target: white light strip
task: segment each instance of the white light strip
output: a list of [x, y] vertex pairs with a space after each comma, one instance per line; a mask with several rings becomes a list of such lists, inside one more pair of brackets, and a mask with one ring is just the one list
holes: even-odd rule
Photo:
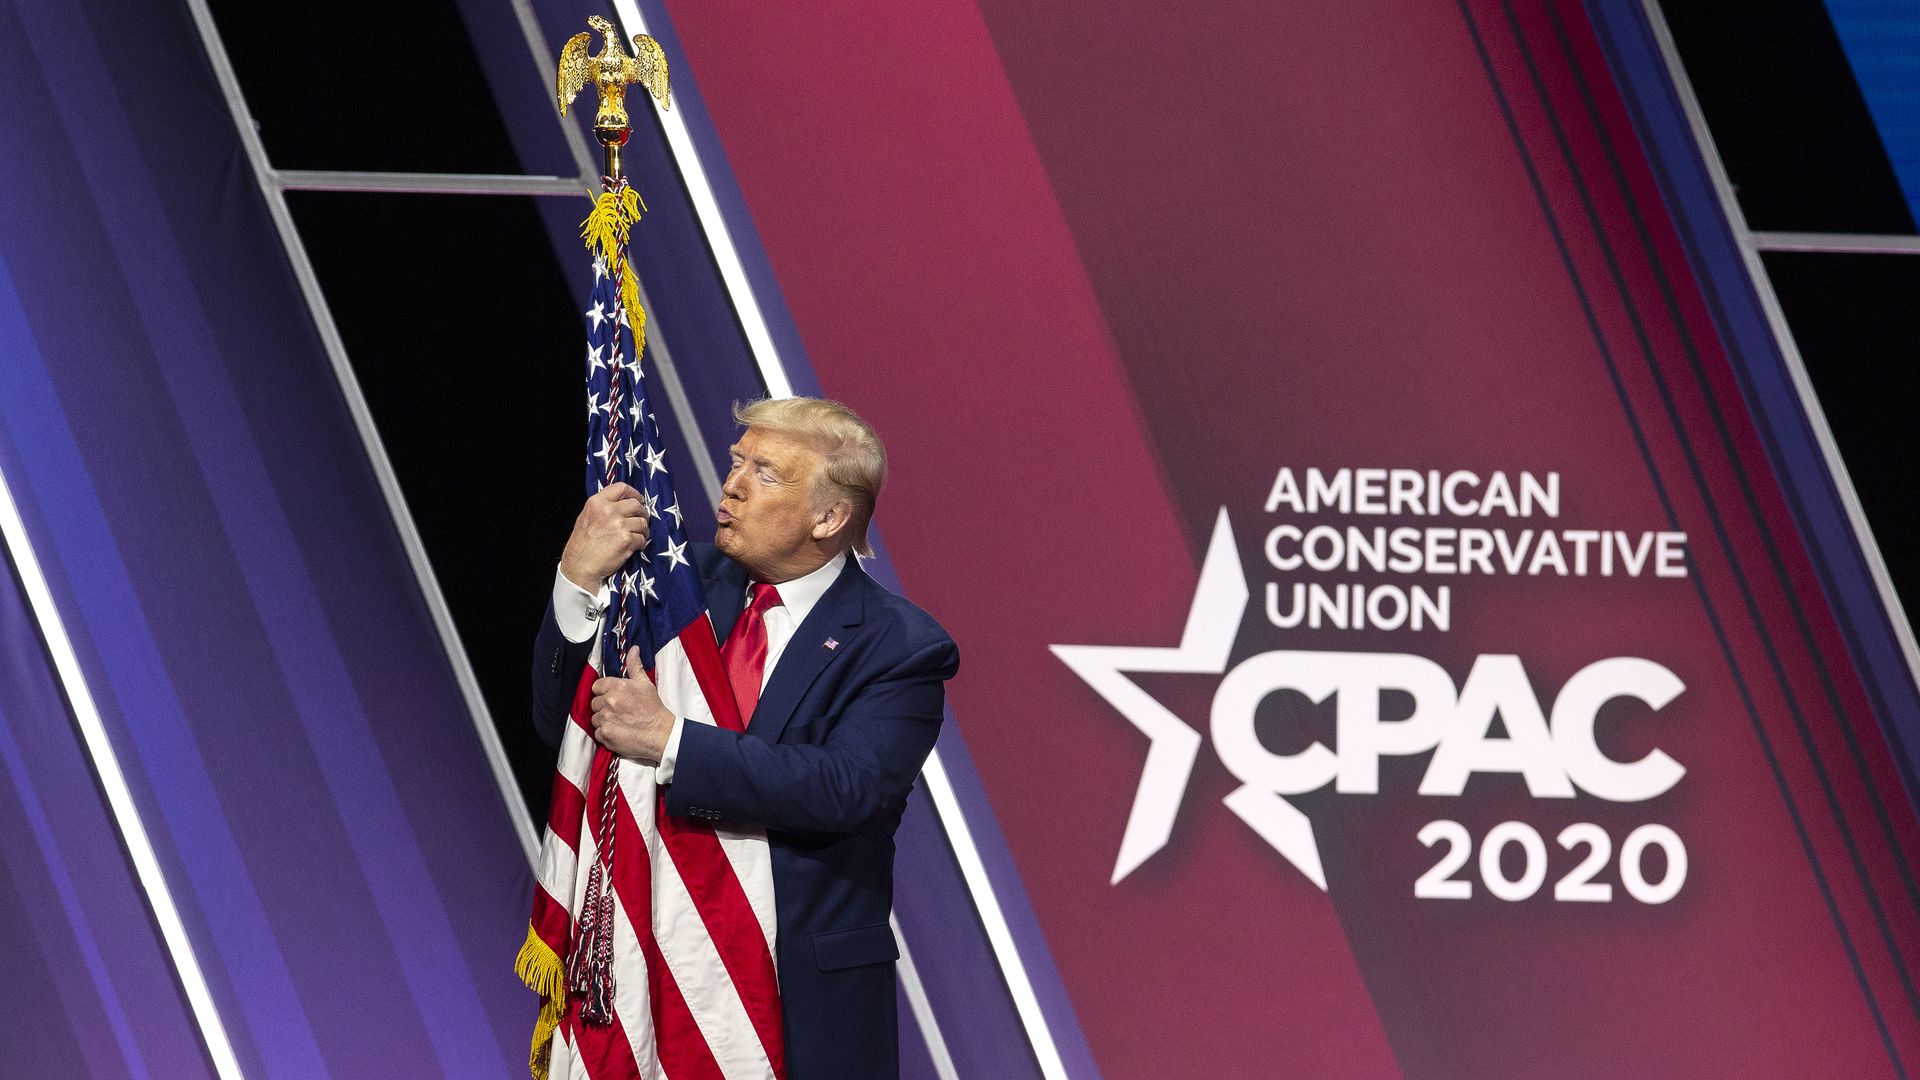
[[1738, 199], [1679, 56], [1678, 49], [1657, 0], [1642, 0], [1643, 9], [1719, 202], [1720, 209], [1731, 226], [1756, 293], [1799, 400], [1905, 660], [1910, 679], [1920, 686], [1920, 647], [1850, 477], [1756, 245], [1758, 235], [1749, 230]]
[[[939, 819], [957, 859], [1032, 1048], [1047, 1080], [1068, 1080], [1067, 1073], [957, 799], [936, 748], [923, 771]], [[647, 100], [659, 118], [768, 393], [774, 397], [792, 396], [792, 388], [681, 113], [663, 109], [648, 95]], [[627, 37], [649, 31], [634, 0], [613, 0]]]
[[61, 682], [96, 775], [193, 1014], [217, 1075], [224, 1080], [243, 1080], [243, 1075], [138, 811], [31, 543], [4, 473], [0, 471], [0, 531]]
[[205, 0], [186, 0], [193, 20], [276, 230], [379, 487], [470, 716], [484, 756], [508, 811], [508, 818], [531, 866], [538, 859], [539, 841], [472, 668], [383, 445], [308, 256], [289, 211], [278, 174], [272, 169]]
[[1050, 1080], [1067, 1080], [1068, 1074], [1046, 1022], [1030, 980], [1020, 960], [1018, 950], [951, 783], [936, 749], [928, 760], [922, 774], [993, 949], [1043, 1075]]
[[936, 1073], [941, 1080], [959, 1080], [957, 1070], [945, 1041], [941, 1033], [904, 935], [895, 916], [890, 913], [889, 920], [900, 954], [897, 967], [898, 979], [922, 1034]]
[[[681, 112], [661, 109], [651, 95], [642, 95], [658, 116], [672, 152], [750, 348], [770, 397], [792, 397], [792, 389], [749, 281]], [[614, 0], [614, 6], [628, 37], [649, 31], [634, 0]]]

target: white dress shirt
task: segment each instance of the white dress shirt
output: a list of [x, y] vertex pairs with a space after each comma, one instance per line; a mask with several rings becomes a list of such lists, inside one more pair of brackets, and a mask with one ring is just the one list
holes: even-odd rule
[[[843, 551], [821, 567], [801, 577], [774, 585], [782, 601], [762, 615], [769, 642], [761, 683], [763, 690], [792, 636], [843, 570], [848, 556]], [[604, 581], [596, 594], [580, 588], [557, 570], [552, 598], [556, 621], [566, 640], [578, 644], [592, 639], [599, 631], [599, 621], [610, 604], [610, 589]], [[685, 719], [677, 717], [655, 774], [659, 783], [671, 783]], [[746, 595], [750, 601], [751, 584]]]

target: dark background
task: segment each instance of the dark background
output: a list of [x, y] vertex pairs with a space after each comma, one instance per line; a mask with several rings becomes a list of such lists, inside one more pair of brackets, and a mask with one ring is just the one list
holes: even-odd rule
[[[528, 678], [531, 638], [546, 603], [559, 553], [583, 496], [580, 478], [585, 432], [579, 378], [586, 341], [574, 298], [587, 264], [562, 265], [540, 213], [542, 202], [585, 216], [586, 197], [293, 191], [286, 198], [518, 782], [536, 821], [544, 820], [554, 756], [531, 729]], [[571, 166], [560, 155], [524, 167], [453, 0], [390, 0], [332, 5], [323, 18], [291, 6], [214, 0], [210, 6], [273, 166], [284, 169], [547, 175]], [[433, 56], [430, 80], [419, 59], [426, 46]]]

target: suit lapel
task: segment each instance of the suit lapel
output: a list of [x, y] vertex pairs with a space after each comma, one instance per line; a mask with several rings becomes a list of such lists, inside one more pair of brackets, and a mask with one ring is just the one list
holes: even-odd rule
[[791, 637], [764, 688], [748, 727], [748, 734], [776, 743], [806, 691], [834, 659], [845, 651], [864, 615], [864, 588], [868, 578], [850, 553], [845, 568]]

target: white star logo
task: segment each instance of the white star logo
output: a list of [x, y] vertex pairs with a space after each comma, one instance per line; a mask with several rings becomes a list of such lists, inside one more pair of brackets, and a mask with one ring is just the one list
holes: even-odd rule
[[604, 466], [607, 462], [612, 452], [612, 447], [610, 442], [603, 436], [600, 448], [592, 453], [593, 457], [601, 461]]
[[660, 515], [657, 508], [657, 499], [651, 492], [643, 491], [641, 496], [646, 514], [649, 519], [658, 519]]
[[671, 515], [674, 519], [674, 526], [676, 529], [682, 527], [682, 512], [678, 505], [676, 496], [675, 500], [670, 506], [666, 508], [665, 513]]
[[689, 565], [684, 553], [687, 545], [683, 542], [677, 544], [669, 539], [664, 555], [669, 561], [668, 571], [670, 572], [677, 567]]
[[598, 395], [590, 391], [588, 398], [588, 411], [590, 416], [601, 411], [605, 406]]
[[606, 364], [601, 355], [601, 347], [589, 345], [587, 353], [587, 360], [590, 372], [604, 368]]
[[593, 260], [593, 270], [596, 281], [606, 276], [606, 265], [604, 259], [600, 256], [596, 255]]
[[658, 598], [655, 588], [655, 580], [643, 572], [639, 575], [639, 588], [643, 601], [651, 600], [657, 602]]
[[[1111, 881], [1116, 884], [1167, 844], [1203, 739], [1199, 733], [1121, 673], [1125, 672], [1224, 674], [1249, 595], [1228, 515], [1223, 507], [1218, 516], [1180, 644], [1176, 647], [1053, 645], [1050, 650], [1151, 741]], [[1274, 793], [1241, 787], [1226, 798], [1225, 804], [1324, 891], [1326, 879], [1308, 817]]]
[[591, 320], [593, 330], [597, 331], [607, 316], [603, 305], [600, 301], [596, 300], [592, 308], [584, 313], [585, 317]]
[[645, 457], [646, 463], [649, 470], [649, 476], [665, 471], [664, 456], [664, 448], [656, 447], [648, 447]]
[[638, 460], [641, 448], [639, 444], [635, 443], [630, 445], [625, 455], [626, 466], [629, 472], [637, 471], [639, 465]]

